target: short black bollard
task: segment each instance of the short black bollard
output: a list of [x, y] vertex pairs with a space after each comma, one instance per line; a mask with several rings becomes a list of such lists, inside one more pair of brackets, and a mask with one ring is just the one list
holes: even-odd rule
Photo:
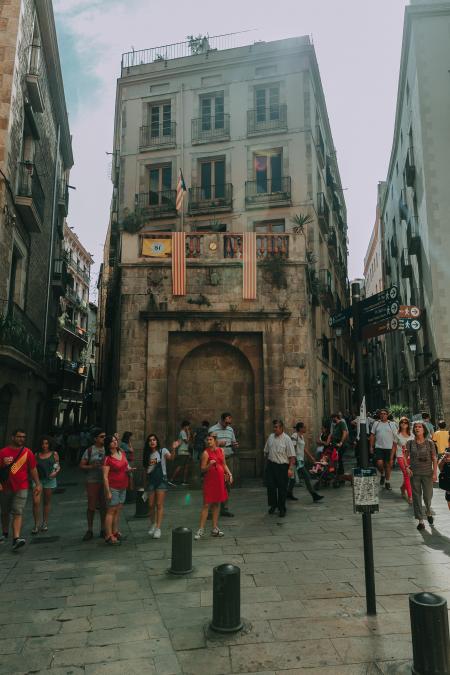
[[210, 627], [213, 631], [224, 633], [232, 633], [241, 630], [243, 626], [240, 614], [240, 568], [231, 564], [223, 564], [213, 569], [213, 615]]
[[189, 528], [183, 527], [179, 527], [172, 530], [172, 554], [171, 567], [168, 572], [177, 575], [182, 575], [190, 573], [192, 570], [192, 532]]
[[143, 496], [145, 496], [145, 493], [144, 489], [138, 489], [136, 492], [136, 500], [135, 504], [136, 508], [135, 513], [135, 518], [143, 518], [149, 516], [149, 506], [147, 498], [143, 499]]
[[444, 598], [433, 593], [423, 592], [408, 596], [409, 600], [413, 655], [413, 666], [412, 671], [413, 675], [448, 675], [450, 671], [450, 650], [447, 602]]

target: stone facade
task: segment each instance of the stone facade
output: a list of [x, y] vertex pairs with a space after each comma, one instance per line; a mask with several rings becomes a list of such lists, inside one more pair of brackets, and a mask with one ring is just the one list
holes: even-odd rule
[[62, 211], [67, 212], [66, 181], [73, 159], [57, 46], [51, 0], [7, 0], [0, 5], [0, 291], [0, 444], [7, 440], [12, 429], [17, 426], [25, 426], [31, 440], [51, 424], [48, 403], [54, 383], [50, 343], [55, 344], [60, 297], [64, 280], [64, 272], [61, 259]]
[[[338, 169], [314, 49], [307, 38], [294, 39], [221, 51], [211, 45], [206, 52], [166, 60], [124, 55], [117, 100], [115, 132], [114, 193], [99, 294], [99, 340], [102, 364], [99, 371], [105, 422], [112, 428], [132, 430], [137, 443], [153, 430], [168, 441], [176, 435], [181, 419], [188, 418], [195, 427], [206, 417], [212, 424], [224, 410], [231, 410], [241, 446], [241, 471], [247, 475], [259, 475], [262, 465], [261, 449], [274, 417], [284, 417], [288, 430], [301, 418], [314, 435], [332, 407], [345, 409], [351, 406], [350, 354], [348, 336], [337, 337], [330, 334], [329, 313], [348, 304], [346, 218]], [[147, 256], [144, 244], [155, 237], [170, 240], [172, 230], [186, 231], [186, 296], [172, 295], [171, 260]], [[243, 300], [242, 232], [255, 230], [257, 245], [257, 300]], [[174, 190], [180, 166], [188, 187], [182, 216], [174, 210]], [[265, 96], [272, 97], [262, 108], [260, 102]]]
[[450, 218], [450, 193], [448, 187], [448, 176], [450, 169], [450, 140], [447, 121], [450, 113], [450, 99], [447, 64], [450, 58], [450, 2], [415, 3], [406, 8], [394, 136], [386, 189], [381, 210], [384, 235], [385, 285], [399, 285], [401, 302], [422, 308], [422, 329], [414, 334], [398, 333], [387, 336], [389, 401], [408, 405], [412, 413], [428, 410], [434, 419], [450, 417], [450, 381], [448, 377], [450, 353], [450, 320], [447, 308], [448, 290], [448, 225]]

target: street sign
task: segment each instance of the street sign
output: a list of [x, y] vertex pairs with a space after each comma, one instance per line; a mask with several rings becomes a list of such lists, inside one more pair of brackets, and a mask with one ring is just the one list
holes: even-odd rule
[[392, 286], [392, 287], [371, 296], [357, 303], [357, 306], [360, 311], [365, 311], [373, 306], [381, 304], [386, 304], [391, 302], [395, 300], [399, 300], [399, 295], [397, 286]]
[[407, 318], [418, 319], [421, 314], [421, 310], [417, 306], [407, 305], [401, 305], [398, 314], [398, 318]]
[[352, 314], [352, 308], [350, 307], [335, 314], [330, 316], [328, 322], [330, 328], [334, 328], [339, 327], [345, 325]]
[[393, 317], [389, 323], [391, 331], [417, 331], [421, 329], [421, 324], [420, 320], [416, 319], [405, 318]]
[[361, 332], [361, 339], [364, 340], [377, 337], [392, 331], [389, 320], [385, 320], [377, 324], [369, 324], [362, 327]]
[[379, 510], [378, 487], [378, 482], [375, 468], [357, 468], [353, 469], [353, 500], [354, 512], [367, 512], [372, 513]]
[[398, 290], [396, 286], [393, 286], [388, 289], [366, 299], [358, 303], [355, 308], [358, 312], [359, 316], [359, 323], [360, 327], [381, 322], [381, 321], [397, 314], [400, 308], [398, 296]]

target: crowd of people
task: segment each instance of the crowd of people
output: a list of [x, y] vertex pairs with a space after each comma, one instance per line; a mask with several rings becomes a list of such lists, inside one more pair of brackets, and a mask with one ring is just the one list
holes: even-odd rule
[[[98, 428], [55, 438], [45, 435], [34, 453], [27, 447], [25, 430], [16, 429], [8, 446], [0, 450], [0, 497], [2, 530], [0, 542], [7, 540], [12, 530], [12, 546], [15, 551], [26, 543], [21, 531], [24, 510], [31, 481], [34, 525], [32, 535], [48, 531], [52, 497], [61, 471], [61, 452], [68, 464], [77, 464], [86, 477], [87, 528], [82, 541], [93, 540], [96, 512], [99, 519], [99, 534], [108, 546], [119, 545], [125, 538], [120, 529], [121, 513], [128, 491], [133, 488], [137, 467], [131, 432], [110, 435]], [[195, 540], [204, 538], [208, 517], [212, 520], [211, 537], [225, 536], [219, 525], [219, 517], [231, 518], [235, 515], [229, 509], [230, 492], [237, 472], [237, 454], [239, 446], [233, 426], [231, 413], [224, 411], [215, 425], [205, 420], [193, 431], [188, 420], [182, 421], [177, 438], [168, 450], [154, 433], [149, 434], [144, 443], [141, 472], [144, 485], [144, 498], [148, 499], [150, 523], [148, 534], [155, 539], [161, 538], [166, 494], [170, 487], [188, 486], [194, 467], [202, 478], [203, 503]], [[359, 418], [337, 412], [331, 415], [329, 426], [324, 425], [315, 444], [308, 448], [305, 422], [297, 422], [289, 435], [281, 419], [273, 419], [273, 429], [264, 447], [265, 468], [264, 473], [269, 513], [284, 518], [287, 512], [286, 502], [298, 500], [294, 493], [296, 485], [304, 484], [314, 503], [324, 499], [318, 490], [328, 485], [338, 487], [350, 477], [345, 473], [344, 460], [349, 450], [353, 449], [358, 463]], [[396, 423], [386, 408], [368, 417], [368, 437], [371, 459], [379, 474], [380, 487], [390, 491], [392, 469], [396, 463], [402, 474], [401, 495], [412, 505], [419, 530], [425, 529], [425, 519], [433, 526], [431, 506], [434, 484], [438, 479], [450, 509], [450, 443], [445, 421], [439, 421], [435, 431], [428, 414], [412, 421], [405, 415]]]

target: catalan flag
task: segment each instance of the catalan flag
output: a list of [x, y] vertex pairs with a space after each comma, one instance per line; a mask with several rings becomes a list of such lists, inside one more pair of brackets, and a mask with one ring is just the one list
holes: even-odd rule
[[186, 295], [186, 237], [184, 232], [174, 232], [172, 235], [172, 292], [174, 296], [182, 296]]
[[181, 211], [183, 206], [184, 193], [186, 192], [186, 187], [181, 168], [179, 171], [179, 176], [177, 184], [176, 203], [176, 207], [177, 211]]
[[255, 232], [246, 232], [243, 236], [243, 299], [252, 300], [256, 300], [257, 294], [257, 257], [256, 234]]

